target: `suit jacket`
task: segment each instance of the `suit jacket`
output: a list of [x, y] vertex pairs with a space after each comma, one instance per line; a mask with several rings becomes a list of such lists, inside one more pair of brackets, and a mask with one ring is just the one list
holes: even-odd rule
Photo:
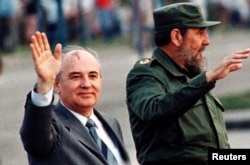
[[[44, 107], [37, 107], [32, 103], [30, 94], [28, 94], [25, 106], [25, 113], [21, 129], [20, 130], [21, 139], [24, 147], [28, 154], [29, 165], [78, 165], [107, 165], [108, 163], [95, 142], [90, 135], [88, 131], [77, 118], [60, 103], [55, 106], [51, 105]], [[94, 110], [94, 113], [102, 123], [113, 140], [117, 143], [123, 159], [128, 164], [130, 164], [130, 160], [124, 145], [121, 128], [117, 120], [102, 113]]]

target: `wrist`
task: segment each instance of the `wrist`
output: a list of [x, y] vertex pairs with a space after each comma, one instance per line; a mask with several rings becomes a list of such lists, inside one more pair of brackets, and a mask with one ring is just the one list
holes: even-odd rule
[[212, 73], [210, 72], [212, 71], [206, 71], [205, 73], [206, 81], [209, 83], [215, 83], [216, 81], [214, 78]]
[[39, 94], [45, 95], [47, 93], [53, 88], [53, 81], [45, 82], [41, 81], [41, 79], [38, 79], [38, 80], [35, 86], [34, 91]]

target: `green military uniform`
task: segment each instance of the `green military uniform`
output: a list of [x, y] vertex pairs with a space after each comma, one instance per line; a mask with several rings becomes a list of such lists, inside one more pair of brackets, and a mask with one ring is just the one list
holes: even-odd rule
[[143, 59], [137, 62], [132, 70], [128, 74], [126, 87], [127, 95], [127, 104], [129, 112], [131, 128], [137, 152], [137, 157], [140, 164], [165, 164], [172, 161], [181, 163], [196, 162], [207, 162], [208, 156], [208, 149], [229, 148], [228, 139], [224, 120], [222, 114], [223, 108], [221, 104], [210, 92], [214, 87], [215, 83], [207, 83], [204, 72], [194, 77], [190, 77], [188, 73], [177, 65], [171, 58], [158, 48], [154, 52], [152, 59]]

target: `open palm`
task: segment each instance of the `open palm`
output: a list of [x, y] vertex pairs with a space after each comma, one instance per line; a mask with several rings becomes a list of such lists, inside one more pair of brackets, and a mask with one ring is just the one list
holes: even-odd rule
[[39, 81], [45, 85], [50, 86], [52, 87], [55, 79], [59, 71], [61, 63], [61, 60], [62, 48], [61, 44], [57, 44], [55, 48], [54, 55], [52, 54], [48, 41], [47, 37], [45, 33], [36, 32], [36, 34], [31, 37], [31, 41], [30, 48], [32, 53], [35, 70], [37, 74], [38, 78], [38, 82]]

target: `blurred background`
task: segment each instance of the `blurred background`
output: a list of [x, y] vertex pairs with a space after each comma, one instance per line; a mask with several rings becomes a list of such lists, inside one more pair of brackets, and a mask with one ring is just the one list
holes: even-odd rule
[[[0, 165], [27, 165], [27, 159], [26, 154], [22, 146], [19, 133], [24, 111], [24, 105], [27, 94], [36, 80], [36, 76], [33, 70], [33, 65], [31, 55], [29, 51], [30, 36], [38, 30], [46, 33], [53, 49], [56, 43], [60, 43], [64, 46], [71, 44], [75, 44], [90, 47], [99, 53], [102, 65], [104, 75], [103, 82], [103, 90], [101, 99], [97, 106], [98, 109], [118, 118], [122, 126], [124, 136], [124, 140], [132, 160], [133, 165], [137, 164], [135, 151], [130, 130], [129, 120], [125, 102], [126, 95], [125, 90], [126, 75], [137, 59], [144, 57], [150, 57], [154, 46], [153, 33], [153, 22], [152, 11], [156, 8], [167, 4], [179, 2], [191, 2], [200, 4], [205, 17], [209, 20], [216, 20], [222, 21], [220, 25], [209, 29], [210, 39], [211, 43], [204, 54], [207, 55], [209, 62], [209, 67], [214, 65], [226, 55], [240, 49], [244, 49], [250, 47], [250, 0], [153, 0], [0, 0], [0, 114]], [[214, 92], [220, 98], [226, 109], [225, 114], [225, 118], [229, 134], [229, 140], [233, 148], [250, 148], [250, 78], [249, 74], [250, 70], [250, 62], [246, 60], [245, 64], [242, 70], [231, 74], [226, 78], [217, 83]]]
[[163, 0], [76, 0], [0, 0], [0, 51], [6, 53], [15, 51], [18, 46], [28, 44], [31, 35], [37, 30], [45, 32], [48, 36], [52, 47], [59, 42], [64, 45], [76, 41], [83, 45], [87, 45], [90, 40], [97, 39], [101, 39], [105, 42], [111, 42], [118, 37], [125, 37], [131, 39], [130, 46], [136, 49], [141, 56], [145, 50], [152, 48], [153, 43], [152, 38], [153, 25], [152, 10], [163, 5], [178, 2], [192, 2], [200, 4], [205, 17], [210, 20], [220, 20], [224, 26], [241, 27], [250, 28], [250, 15], [249, 11], [250, 5], [250, 0]]

